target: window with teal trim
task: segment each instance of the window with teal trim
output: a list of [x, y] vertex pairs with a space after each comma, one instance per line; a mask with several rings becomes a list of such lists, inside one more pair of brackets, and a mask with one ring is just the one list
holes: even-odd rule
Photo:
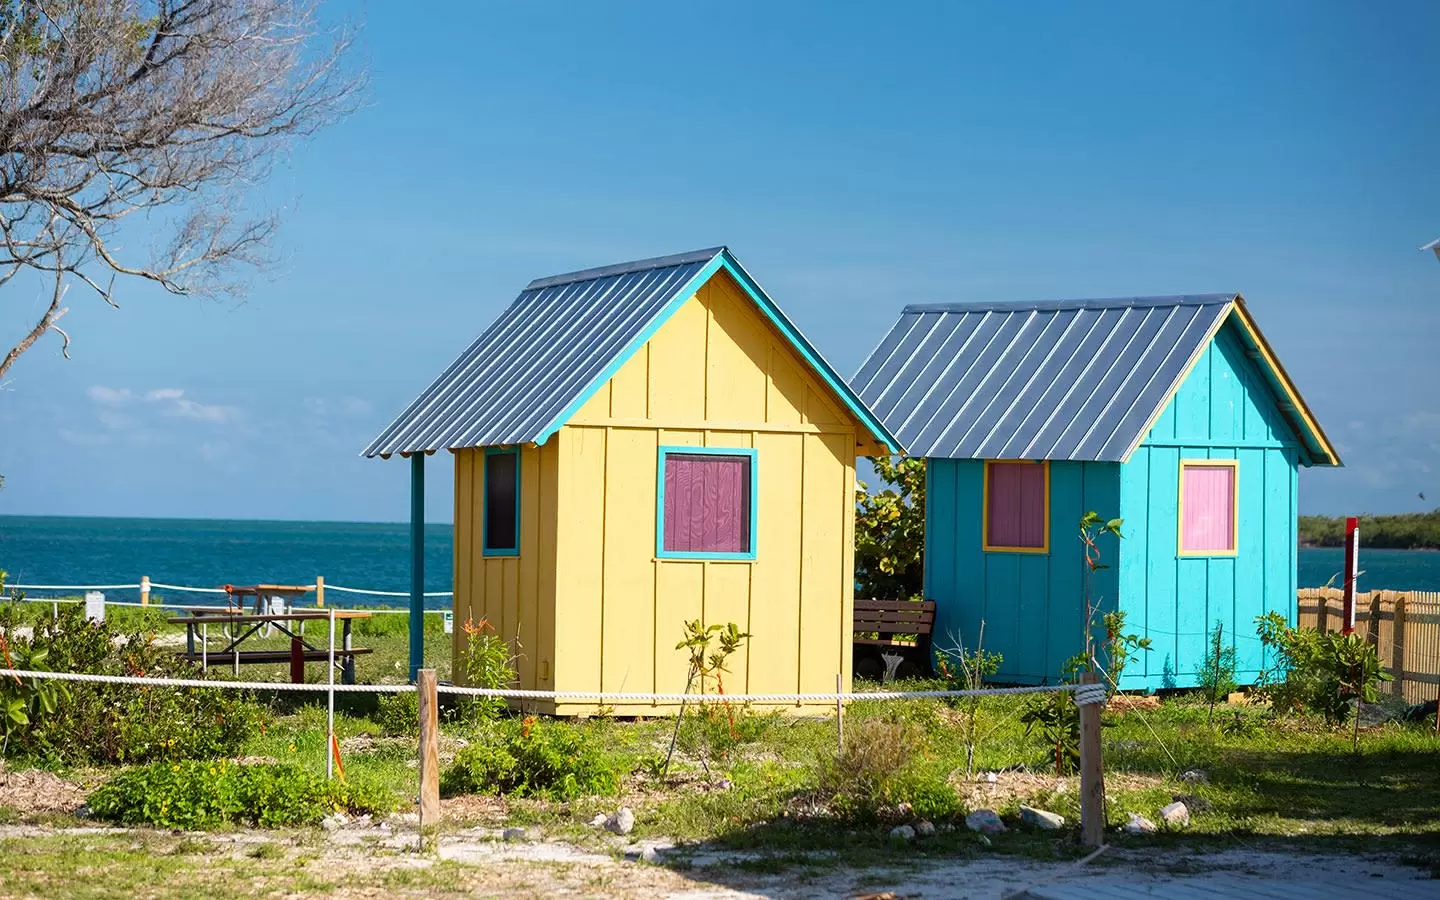
[[675, 447], [661, 449], [658, 515], [657, 553], [661, 558], [754, 559], [755, 501], [754, 450]]
[[483, 554], [494, 556], [518, 555], [520, 518], [520, 456], [518, 450], [486, 450], [484, 467]]

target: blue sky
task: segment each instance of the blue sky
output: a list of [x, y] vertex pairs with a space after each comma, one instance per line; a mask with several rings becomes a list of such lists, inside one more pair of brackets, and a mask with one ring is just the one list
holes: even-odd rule
[[[853, 372], [905, 303], [1240, 290], [1349, 466], [1302, 473], [1302, 512], [1405, 511], [1433, 507], [1440, 496], [1440, 262], [1416, 248], [1440, 233], [1440, 5], [1420, 3], [800, 4], [796, 3], [450, 4], [418, 17], [403, 4], [328, 5], [327, 18], [360, 21], [372, 83], [362, 111], [290, 153], [253, 201], [283, 213], [277, 262], [238, 304], [169, 297], [135, 283], [121, 286], [118, 311], [74, 290], [66, 323], [74, 340], [70, 362], [49, 337], [19, 362], [0, 391], [0, 513], [401, 520], [407, 515], [408, 465], [359, 459], [357, 452], [535, 276], [726, 243], [840, 371]], [[43, 285], [35, 281], [5, 287], [0, 331], [5, 347], [42, 308]], [[446, 459], [429, 465], [431, 519], [449, 520], [452, 494]]]

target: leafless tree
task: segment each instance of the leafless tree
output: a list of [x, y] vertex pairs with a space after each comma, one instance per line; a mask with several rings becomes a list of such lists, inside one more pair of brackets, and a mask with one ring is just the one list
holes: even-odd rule
[[[258, 264], [277, 223], [273, 215], [246, 216], [243, 192], [262, 179], [289, 139], [310, 134], [351, 111], [364, 77], [347, 66], [350, 35], [321, 33], [308, 0], [0, 0], [0, 287], [27, 270], [38, 271], [50, 286], [48, 309], [0, 362], [0, 378], [46, 331], [56, 331], [68, 356], [69, 336], [57, 326], [68, 287], [79, 285], [114, 306], [117, 275], [150, 280], [179, 295], [236, 294], [244, 287], [232, 274], [236, 264]], [[133, 258], [120, 247], [119, 235], [152, 237], [146, 260]]]

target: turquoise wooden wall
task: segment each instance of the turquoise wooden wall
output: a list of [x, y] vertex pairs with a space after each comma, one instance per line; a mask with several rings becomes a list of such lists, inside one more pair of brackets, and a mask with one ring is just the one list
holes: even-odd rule
[[[995, 680], [1020, 683], [1055, 682], [1065, 660], [1083, 649], [1083, 555], [1077, 536], [1078, 520], [1091, 508], [1110, 518], [1119, 511], [1119, 463], [1052, 462], [1050, 470], [1050, 553], [1044, 554], [982, 551], [983, 460], [928, 459], [927, 464], [927, 550], [925, 558], [926, 597], [937, 602], [934, 647], [949, 648], [959, 641], [968, 649], [975, 649], [982, 619], [985, 623], [984, 648], [1005, 656]], [[1114, 607], [1117, 568], [1097, 572], [1094, 583], [1095, 596]], [[1113, 564], [1117, 549], [1114, 538], [1106, 538], [1102, 548]]]
[[[1240, 683], [1253, 683], [1264, 662], [1254, 623], [1255, 616], [1277, 609], [1294, 622], [1296, 599], [1297, 500], [1299, 453], [1295, 437], [1277, 411], [1275, 398], [1228, 323], [1207, 349], [1133, 456], [1120, 467], [1120, 512], [1125, 521], [1118, 589], [1129, 627], [1152, 637], [1153, 649], [1133, 661], [1121, 682], [1126, 689], [1194, 686], [1206, 658], [1206, 637], [1218, 620], [1223, 621], [1225, 642], [1236, 647]], [[1235, 556], [1183, 557], [1178, 556], [1178, 484], [1180, 459], [1237, 459], [1238, 551]]]
[[[1005, 655], [995, 681], [1034, 683], [1058, 680], [1064, 660], [1083, 649], [1083, 561], [1077, 522], [1086, 511], [1124, 518], [1124, 541], [1106, 538], [1102, 548], [1109, 567], [1093, 576], [1093, 594], [1106, 610], [1118, 606], [1127, 613], [1127, 630], [1151, 636], [1153, 649], [1132, 659], [1121, 681], [1125, 690], [1193, 686], [1206, 657], [1206, 636], [1217, 619], [1225, 621], [1225, 641], [1237, 649], [1240, 683], [1253, 682], [1263, 663], [1254, 617], [1273, 609], [1295, 619], [1298, 446], [1265, 381], [1228, 323], [1207, 349], [1127, 463], [1051, 462], [1050, 553], [988, 553], [982, 550], [983, 460], [927, 459], [927, 508], [926, 597], [937, 602], [935, 646], [942, 649], [959, 641], [972, 650], [984, 620], [986, 649]], [[1226, 557], [1178, 557], [1178, 483], [1180, 459], [1238, 459], [1239, 553]]]

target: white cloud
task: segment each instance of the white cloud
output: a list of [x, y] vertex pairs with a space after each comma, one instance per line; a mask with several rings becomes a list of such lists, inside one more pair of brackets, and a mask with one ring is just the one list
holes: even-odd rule
[[206, 404], [179, 397], [173, 399], [172, 404], [164, 409], [164, 415], [191, 419], [218, 424], [225, 424], [234, 420], [239, 416], [239, 410], [234, 407], [215, 404]]
[[86, 393], [95, 402], [108, 405], [117, 405], [128, 402], [133, 396], [128, 388], [117, 389], [101, 385], [90, 386]]
[[[129, 389], [95, 385], [86, 390], [92, 401], [103, 407], [117, 407], [130, 404], [134, 400], [141, 399], [162, 416], [187, 419], [219, 425], [232, 423], [241, 418], [241, 410], [233, 406], [204, 403], [187, 397], [184, 389], [172, 387], [157, 388], [141, 393], [133, 392]], [[102, 411], [99, 415], [101, 423], [112, 429], [137, 429], [142, 424], [131, 416]], [[132, 407], [132, 411], [138, 411], [139, 407]]]

